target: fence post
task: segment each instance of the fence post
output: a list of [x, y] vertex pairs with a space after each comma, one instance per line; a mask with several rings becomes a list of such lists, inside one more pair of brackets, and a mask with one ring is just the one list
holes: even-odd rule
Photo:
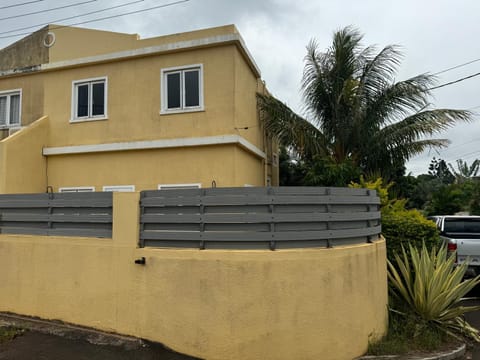
[[112, 237], [116, 245], [122, 244], [123, 245], [128, 245], [132, 247], [139, 247], [140, 219], [140, 209], [139, 202], [140, 196], [139, 192], [113, 192], [113, 231]]

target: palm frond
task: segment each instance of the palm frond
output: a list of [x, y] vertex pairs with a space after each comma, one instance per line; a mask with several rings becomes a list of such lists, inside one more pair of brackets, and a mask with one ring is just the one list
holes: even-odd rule
[[269, 95], [257, 94], [257, 98], [262, 124], [267, 134], [278, 139], [281, 144], [292, 147], [301, 157], [312, 157], [317, 154], [327, 154], [328, 150], [322, 133], [313, 125], [295, 113], [287, 106], [275, 98]]

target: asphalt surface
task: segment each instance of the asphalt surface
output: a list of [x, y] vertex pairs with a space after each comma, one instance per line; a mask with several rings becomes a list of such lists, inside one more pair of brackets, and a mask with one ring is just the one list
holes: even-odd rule
[[[480, 329], [480, 310], [475, 312], [467, 313], [465, 316], [466, 320], [473, 326], [478, 329]], [[469, 349], [468, 353], [465, 359], [480, 360], [480, 344], [476, 344], [472, 349]], [[480, 286], [477, 286], [472, 292], [467, 295], [469, 297], [480, 297]], [[480, 300], [470, 300], [463, 303], [463, 305], [467, 305], [472, 306], [480, 305]]]
[[194, 358], [172, 352], [164, 348], [158, 344], [146, 344], [146, 346], [135, 350], [127, 350], [119, 346], [95, 345], [91, 344], [84, 340], [71, 340], [55, 335], [48, 335], [33, 331], [27, 331], [22, 335], [9, 342], [0, 345], [0, 360], [193, 360]]

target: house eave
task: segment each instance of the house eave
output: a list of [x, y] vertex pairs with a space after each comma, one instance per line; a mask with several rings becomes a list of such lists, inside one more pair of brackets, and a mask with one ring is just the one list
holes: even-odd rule
[[164, 139], [124, 142], [80, 145], [65, 146], [57, 147], [47, 147], [43, 148], [43, 156], [67, 155], [91, 153], [139, 150], [160, 149], [187, 147], [207, 146], [218, 145], [227, 145], [231, 144], [239, 146], [254, 155], [262, 159], [266, 159], [266, 153], [244, 138], [238, 135], [222, 135], [216, 136], [189, 138]]

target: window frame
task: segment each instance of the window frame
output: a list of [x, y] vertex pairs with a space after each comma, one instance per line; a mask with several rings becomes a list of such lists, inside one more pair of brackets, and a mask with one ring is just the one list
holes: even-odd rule
[[200, 189], [201, 187], [201, 183], [183, 183], [175, 184], [169, 183], [171, 184], [158, 184], [157, 190], [173, 190], [192, 189]]
[[[161, 82], [160, 91], [160, 98], [161, 106], [160, 113], [161, 115], [168, 114], [196, 112], [204, 111], [204, 103], [203, 64], [193, 64], [189, 65], [165, 68], [161, 68], [160, 84]], [[185, 78], [184, 73], [193, 70], [198, 70], [199, 94], [199, 106], [185, 106]], [[179, 108], [168, 109], [168, 88], [167, 75], [173, 73], [180, 73], [180, 103], [181, 103]]]
[[105, 192], [135, 192], [135, 185], [105, 185], [107, 186], [103, 186], [102, 191]]
[[64, 193], [83, 192], [95, 192], [95, 187], [93, 186], [75, 186], [73, 187], [60, 187], [59, 190], [60, 193]]
[[[71, 111], [71, 115], [70, 122], [73, 123], [91, 121], [108, 120], [108, 76], [103, 76], [101, 77], [90, 78], [77, 80], [72, 81], [72, 88]], [[93, 93], [92, 88], [94, 83], [99, 83], [104, 82], [104, 114], [100, 115], [93, 115], [93, 103], [92, 101], [93, 97]], [[89, 92], [88, 99], [88, 116], [77, 117], [78, 97], [78, 88], [82, 85], [88, 85]]]
[[[21, 88], [19, 89], [14, 89], [10, 90], [0, 91], [0, 97], [7, 97], [6, 110], [6, 114], [7, 116], [5, 124], [0, 124], [0, 128], [3, 129], [16, 128], [20, 128], [22, 123], [22, 90]], [[11, 124], [10, 110], [11, 104], [11, 96], [15, 96], [13, 95], [19, 95], [19, 123], [17, 124]]]

